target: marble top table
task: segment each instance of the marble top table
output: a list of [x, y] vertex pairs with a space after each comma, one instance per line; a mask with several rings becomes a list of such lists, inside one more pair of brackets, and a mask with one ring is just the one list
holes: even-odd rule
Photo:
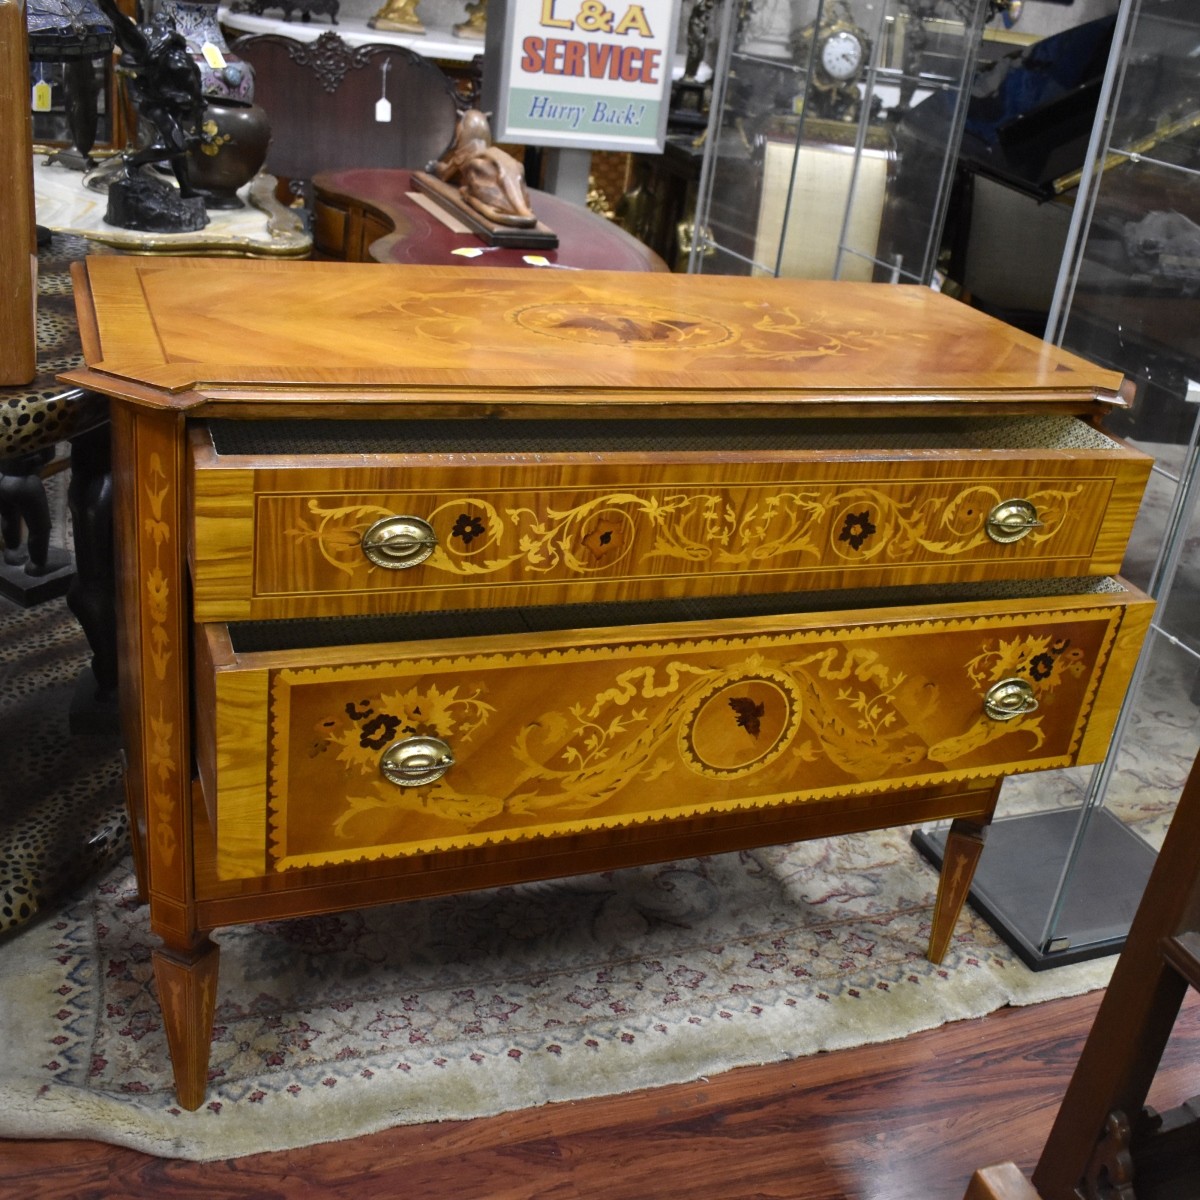
[[140, 253], [288, 258], [308, 256], [313, 245], [298, 213], [279, 202], [275, 195], [276, 180], [264, 172], [238, 193], [247, 204], [239, 210], [209, 210], [209, 224], [201, 231], [181, 233], [152, 233], [125, 229], [107, 224], [104, 219], [107, 203], [107, 193], [84, 187], [84, 175], [60, 165], [47, 165], [39, 154], [34, 161], [35, 210], [38, 223], [60, 233], [74, 235], [130, 253]]

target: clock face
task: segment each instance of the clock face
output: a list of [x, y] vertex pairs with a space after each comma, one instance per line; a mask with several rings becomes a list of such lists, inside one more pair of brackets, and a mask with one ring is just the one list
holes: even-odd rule
[[847, 30], [840, 30], [830, 35], [822, 45], [820, 55], [822, 68], [832, 78], [839, 81], [850, 80], [856, 76], [862, 65], [864, 57], [864, 47], [858, 36]]

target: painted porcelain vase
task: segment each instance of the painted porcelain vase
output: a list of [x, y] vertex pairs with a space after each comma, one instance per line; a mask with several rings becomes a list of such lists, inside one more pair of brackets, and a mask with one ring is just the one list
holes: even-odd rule
[[200, 72], [202, 92], [207, 96], [225, 96], [249, 102], [254, 98], [253, 72], [250, 65], [231, 54], [217, 19], [218, 5], [215, 0], [158, 0], [157, 9], [170, 17], [187, 42], [189, 50]]

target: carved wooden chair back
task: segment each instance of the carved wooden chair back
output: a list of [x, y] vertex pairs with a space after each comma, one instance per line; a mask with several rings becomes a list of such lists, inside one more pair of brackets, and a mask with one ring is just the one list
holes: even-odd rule
[[[453, 80], [432, 62], [399, 45], [371, 44], [353, 48], [334, 32], [325, 32], [314, 42], [301, 42], [276, 34], [248, 35], [237, 40], [230, 49], [255, 69], [255, 101], [267, 112], [273, 132], [264, 170], [280, 178], [305, 183], [316, 173], [359, 167], [424, 169], [428, 162], [439, 158], [453, 140], [461, 100]], [[382, 99], [389, 120], [381, 120], [377, 109]]]

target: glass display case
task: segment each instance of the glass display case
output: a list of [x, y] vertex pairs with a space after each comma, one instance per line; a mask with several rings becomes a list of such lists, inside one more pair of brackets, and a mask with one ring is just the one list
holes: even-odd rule
[[933, 279], [967, 98], [985, 19], [999, 6], [986, 0], [743, 0], [720, 7], [708, 126], [705, 133], [690, 270], [694, 272], [928, 283]]
[[[1105, 761], [1093, 771], [1056, 772], [1006, 785], [972, 891], [972, 902], [1031, 967], [1038, 969], [1119, 952], [1200, 740], [1200, 513], [1200, 182], [1200, 9], [1194, 0], [1122, 0], [1049, 314], [1046, 338], [1126, 375], [1136, 391], [1130, 410], [1114, 413], [1105, 426], [1157, 460], [1121, 573], [1157, 600], [1157, 610]], [[937, 849], [937, 833], [916, 844]]]
[[1088, 781], [1041, 939], [1044, 953], [1078, 955], [1124, 937], [1129, 923], [1108, 930], [1076, 915], [1091, 908], [1093, 894], [1111, 885], [1088, 868], [1088, 846], [1114, 824], [1153, 848], [1160, 842], [1200, 741], [1200, 577], [1196, 555], [1200, 524], [1196, 509], [1200, 391], [1200, 77], [1200, 10], [1192, 0], [1125, 0], [1118, 15], [1118, 28], [1073, 225], [1051, 310], [1047, 338], [1125, 373], [1137, 386], [1132, 408], [1108, 426], [1157, 458], [1124, 573], [1158, 600], [1158, 609], [1107, 760]]

